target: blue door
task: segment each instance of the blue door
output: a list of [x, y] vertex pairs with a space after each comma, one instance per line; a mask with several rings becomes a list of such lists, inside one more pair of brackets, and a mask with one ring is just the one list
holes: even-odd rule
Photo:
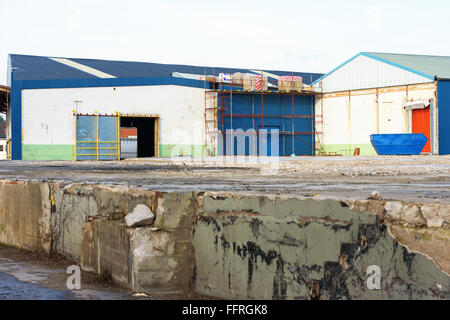
[[120, 151], [118, 137], [118, 121], [117, 116], [83, 115], [76, 115], [76, 151], [75, 160], [117, 160]]
[[98, 155], [98, 160], [117, 160], [119, 151], [118, 134], [118, 122], [116, 116], [99, 116], [98, 127], [98, 136], [99, 144]]
[[97, 158], [96, 154], [97, 146], [97, 131], [96, 116], [92, 116], [76, 115], [76, 160], [96, 160]]

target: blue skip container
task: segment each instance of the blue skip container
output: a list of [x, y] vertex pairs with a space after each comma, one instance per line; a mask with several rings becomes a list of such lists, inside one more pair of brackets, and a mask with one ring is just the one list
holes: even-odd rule
[[428, 139], [424, 134], [420, 133], [421, 134], [376, 134], [370, 135], [370, 140], [372, 145], [376, 151], [378, 155], [419, 155], [423, 149], [428, 140]]

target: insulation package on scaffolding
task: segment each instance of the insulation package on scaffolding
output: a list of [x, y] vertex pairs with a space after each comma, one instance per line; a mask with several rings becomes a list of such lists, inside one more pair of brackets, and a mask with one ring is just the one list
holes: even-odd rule
[[302, 77], [298, 76], [281, 76], [278, 80], [278, 91], [294, 91], [301, 92], [303, 88], [303, 84]]
[[[256, 91], [257, 85], [257, 75], [253, 74], [245, 74], [243, 80], [243, 90], [248, 91]], [[261, 76], [260, 83], [260, 91], [267, 91], [268, 89], [268, 77], [266, 76]]]
[[217, 80], [218, 79], [214, 76], [210, 76], [208, 75], [206, 76], [205, 77], [205, 81], [210, 82], [216, 82]]
[[243, 84], [244, 77], [244, 73], [237, 72], [232, 75], [232, 83], [237, 85], [242, 86]]

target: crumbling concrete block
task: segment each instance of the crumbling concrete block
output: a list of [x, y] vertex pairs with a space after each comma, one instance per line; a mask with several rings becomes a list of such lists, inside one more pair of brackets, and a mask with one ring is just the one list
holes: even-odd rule
[[128, 227], [139, 227], [152, 225], [155, 218], [155, 216], [151, 209], [147, 207], [148, 206], [142, 204], [138, 204], [131, 213], [127, 214], [125, 217], [125, 221]]
[[160, 230], [154, 231], [149, 227], [129, 228], [123, 223], [100, 218], [87, 222], [83, 231], [83, 238], [81, 264], [83, 270], [92, 271], [100, 275], [109, 277], [115, 282], [136, 292], [157, 293], [184, 293], [190, 290], [190, 283], [193, 272], [192, 268], [193, 262], [191, 240], [191, 229], [188, 233], [183, 230], [172, 232]]
[[380, 200], [382, 199], [378, 191], [373, 191], [368, 198], [370, 200]]
[[386, 214], [387, 217], [394, 220], [400, 220], [401, 218], [402, 213], [403, 205], [400, 201], [388, 201], [385, 206]]
[[133, 235], [133, 229], [128, 228], [122, 223], [111, 221], [104, 219], [95, 219], [86, 223], [82, 234], [83, 238], [82, 240], [81, 269], [88, 271], [92, 271], [100, 275], [106, 279], [111, 278], [114, 282], [123, 286], [131, 288], [132, 278], [130, 256], [131, 256], [130, 239]]
[[406, 225], [411, 226], [419, 227], [426, 226], [427, 222], [423, 217], [418, 206], [417, 206], [413, 204], [408, 204], [403, 206], [402, 213], [402, 219]]
[[0, 183], [0, 243], [2, 243], [25, 249], [48, 252], [51, 251], [52, 236], [51, 219], [52, 209], [49, 184], [47, 183], [14, 181], [2, 180]]
[[426, 226], [427, 222], [423, 216], [419, 208], [416, 204], [405, 204], [399, 201], [387, 201], [384, 208], [386, 212], [386, 217], [396, 222], [404, 224], [406, 226], [412, 226], [419, 227]]
[[436, 204], [422, 204], [421, 207], [421, 211], [423, 216], [426, 220], [429, 227], [430, 227], [430, 224], [434, 226], [442, 221], [441, 227], [444, 223], [450, 224], [450, 210], [448, 209], [448, 205]]
[[444, 224], [444, 219], [428, 219], [427, 222], [427, 226], [430, 228], [441, 228]]

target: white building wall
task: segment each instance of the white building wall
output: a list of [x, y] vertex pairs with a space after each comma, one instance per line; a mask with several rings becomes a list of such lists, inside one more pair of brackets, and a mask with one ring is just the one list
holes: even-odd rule
[[368, 134], [376, 133], [377, 127], [376, 119], [377, 117], [376, 98], [376, 94], [366, 94], [364, 95], [357, 95], [351, 96], [350, 101], [351, 110], [350, 133], [350, 140], [351, 144], [363, 144], [370, 143], [370, 140], [368, 140]]
[[379, 133], [385, 134], [392, 133], [409, 133], [410, 129], [408, 125], [408, 113], [404, 111], [403, 107], [406, 102], [406, 96], [405, 92], [390, 92], [392, 93], [380, 94], [379, 97]]
[[345, 144], [349, 143], [348, 124], [348, 97], [344, 96], [338, 97], [332, 97], [328, 99], [324, 99], [323, 107], [324, 115], [324, 126], [323, 143], [327, 145], [332, 144]]
[[7, 153], [6, 149], [7, 147], [7, 143], [5, 139], [0, 139], [0, 160], [6, 160], [7, 158]]
[[[325, 152], [335, 152], [345, 155], [352, 155], [355, 147], [360, 147], [362, 154], [376, 154], [370, 143], [370, 135], [380, 133], [411, 133], [411, 111], [404, 111], [404, 106], [407, 101], [429, 99], [433, 100], [433, 109], [432, 114], [436, 114], [435, 89], [434, 82], [420, 85], [408, 86], [408, 91], [405, 86], [398, 87], [348, 91], [325, 94], [322, 103], [319, 95], [316, 100], [316, 114], [321, 115], [323, 108], [323, 127], [319, 119], [315, 126], [319, 132], [323, 128], [323, 133], [320, 140]], [[435, 149], [437, 144], [437, 132], [435, 127], [432, 133]]]
[[11, 140], [11, 109], [10, 105], [7, 106], [6, 119], [6, 131], [5, 133], [7, 142], [9, 140]]
[[115, 114], [116, 110], [121, 113], [158, 115], [160, 119], [159, 144], [179, 144], [200, 145], [204, 143], [204, 89], [170, 85], [168, 86], [139, 86], [117, 87], [75, 88], [51, 89], [40, 89], [22, 90], [22, 112], [23, 144], [50, 144], [61, 145], [74, 144], [74, 121], [73, 112], [93, 114], [95, 110], [102, 114]]
[[317, 88], [323, 87], [323, 92], [335, 92], [360, 89], [386, 87], [391, 86], [411, 84], [426, 83], [432, 80], [414, 73], [368, 57], [361, 55], [331, 73], [322, 80], [322, 84], [319, 82], [314, 85]]

